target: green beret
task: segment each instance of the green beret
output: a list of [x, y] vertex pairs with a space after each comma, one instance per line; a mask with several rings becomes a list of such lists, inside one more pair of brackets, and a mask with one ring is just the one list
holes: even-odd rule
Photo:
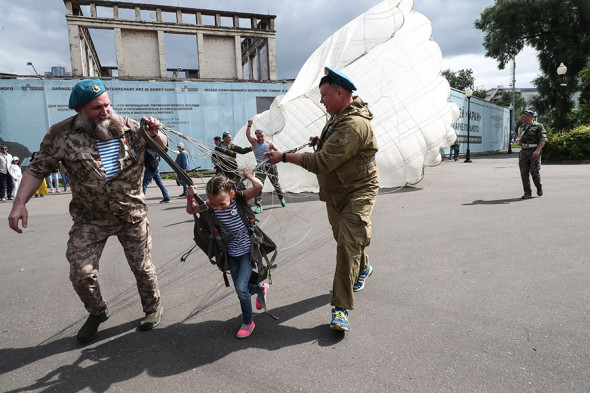
[[332, 69], [328, 67], [324, 67], [325, 74], [337, 84], [347, 90], [351, 92], [357, 90], [356, 86], [354, 84], [347, 76], [340, 72]]
[[74, 87], [71, 92], [69, 103], [69, 109], [76, 109], [82, 107], [91, 101], [99, 96], [106, 91], [105, 87], [102, 81], [98, 79], [85, 79], [78, 82]]

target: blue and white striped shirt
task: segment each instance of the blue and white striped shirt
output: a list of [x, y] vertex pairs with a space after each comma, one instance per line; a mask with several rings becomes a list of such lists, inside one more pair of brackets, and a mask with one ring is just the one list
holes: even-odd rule
[[[250, 252], [251, 245], [251, 241], [249, 232], [245, 226], [239, 212], [235, 198], [227, 209], [223, 210], [213, 209], [216, 218], [228, 229], [221, 227], [222, 238], [227, 239], [239, 234], [227, 245], [227, 252], [229, 256], [237, 257]], [[227, 230], [231, 232], [230, 234]]]
[[118, 161], [118, 157], [120, 146], [118, 138], [114, 138], [106, 141], [98, 141], [97, 139], [97, 144], [101, 160], [105, 169], [106, 175], [107, 180], [108, 180], [118, 173], [120, 169], [120, 166]]

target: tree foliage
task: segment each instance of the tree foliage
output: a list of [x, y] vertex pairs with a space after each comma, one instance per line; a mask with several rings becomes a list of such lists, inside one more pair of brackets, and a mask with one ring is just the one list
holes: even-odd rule
[[[509, 107], [512, 103], [512, 92], [509, 90], [503, 90], [500, 98], [495, 101], [495, 104], [505, 107]], [[519, 114], [523, 109], [527, 109], [527, 103], [525, 99], [517, 91], [515, 94], [515, 113]]]
[[590, 57], [587, 57], [586, 65], [579, 74], [581, 83], [580, 107], [579, 112], [579, 125], [584, 124], [590, 124]]
[[548, 135], [548, 141], [543, 150], [542, 159], [545, 161], [581, 160], [586, 160], [590, 159], [590, 125], [584, 125], [567, 132], [561, 132]]
[[[462, 91], [464, 91], [469, 87], [473, 87], [475, 83], [475, 79], [473, 75], [473, 69], [462, 69], [455, 72], [449, 69], [446, 69], [441, 73], [447, 80], [452, 88]], [[478, 88], [473, 91], [473, 96], [483, 99], [485, 99], [487, 95], [487, 91], [482, 88]]]
[[[590, 54], [590, 31], [586, 22], [588, 9], [586, 0], [496, 0], [494, 5], [485, 9], [475, 23], [475, 27], [484, 32], [484, 46], [486, 50], [486, 56], [496, 59], [500, 70], [527, 45], [537, 50], [539, 65], [543, 75], [533, 81], [540, 95], [535, 102], [535, 109], [541, 113], [551, 114], [554, 127], [558, 129], [568, 128], [569, 124], [568, 114], [574, 105], [570, 98], [572, 93], [579, 90], [578, 73], [584, 68], [586, 59]], [[561, 61], [569, 68], [565, 78], [558, 77], [556, 70]], [[566, 86], [559, 86], [566, 82]]]
[[462, 69], [455, 72], [447, 69], [442, 71], [442, 75], [446, 78], [452, 88], [462, 91], [466, 90], [469, 87], [473, 87], [475, 80], [473, 76], [473, 69]]

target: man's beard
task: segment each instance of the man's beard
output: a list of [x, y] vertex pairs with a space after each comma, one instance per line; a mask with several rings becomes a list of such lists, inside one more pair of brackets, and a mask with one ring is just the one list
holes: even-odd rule
[[74, 124], [75, 128], [80, 128], [86, 131], [90, 135], [96, 137], [96, 139], [103, 141], [121, 137], [124, 133], [125, 128], [124, 124], [120, 121], [120, 118], [113, 110], [107, 119], [103, 120], [94, 119], [96, 120], [89, 119], [83, 112], [80, 112], [76, 118]]

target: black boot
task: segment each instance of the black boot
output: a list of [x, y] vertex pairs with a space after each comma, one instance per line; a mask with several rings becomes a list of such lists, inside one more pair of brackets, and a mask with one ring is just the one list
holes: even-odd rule
[[87, 343], [95, 338], [98, 330], [99, 325], [107, 320], [111, 316], [107, 308], [103, 313], [96, 315], [90, 314], [88, 318], [82, 327], [79, 331], [77, 335], [77, 340], [81, 343]]

